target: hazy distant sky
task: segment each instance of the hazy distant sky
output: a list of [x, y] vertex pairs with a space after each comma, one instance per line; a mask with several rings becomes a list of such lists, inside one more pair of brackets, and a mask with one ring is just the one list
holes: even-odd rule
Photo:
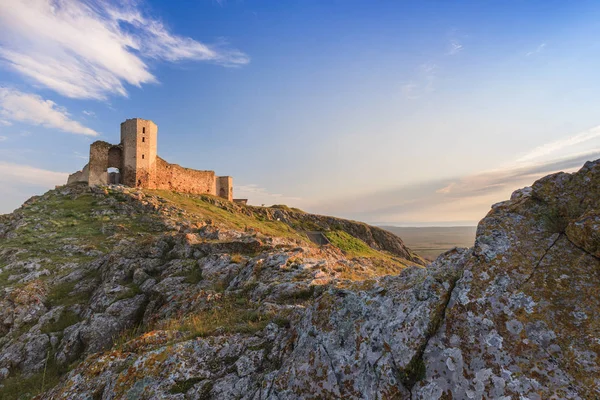
[[284, 203], [312, 211], [379, 223], [405, 225], [474, 224], [486, 214], [492, 203], [506, 199], [514, 189], [528, 185], [540, 176], [559, 170], [571, 171], [600, 156], [600, 1], [357, 1], [149, 0], [144, 1], [0, 0], [0, 213], [10, 212], [29, 197], [65, 182], [67, 174], [85, 165], [91, 141], [119, 142], [119, 123], [130, 117], [153, 119], [159, 126], [159, 155], [171, 162], [234, 177], [235, 197], [248, 197], [253, 204]]

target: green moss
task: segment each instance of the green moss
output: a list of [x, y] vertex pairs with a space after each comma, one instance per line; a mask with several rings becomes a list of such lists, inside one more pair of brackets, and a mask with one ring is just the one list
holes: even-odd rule
[[420, 381], [426, 377], [426, 366], [423, 359], [414, 357], [411, 361], [399, 374], [400, 375], [400, 379], [405, 387], [412, 388], [416, 383], [416, 382]]
[[198, 378], [193, 378], [184, 381], [178, 382], [176, 382], [174, 386], [168, 391], [172, 394], [186, 393], [189, 389], [190, 389], [197, 383], [202, 381], [204, 379]]

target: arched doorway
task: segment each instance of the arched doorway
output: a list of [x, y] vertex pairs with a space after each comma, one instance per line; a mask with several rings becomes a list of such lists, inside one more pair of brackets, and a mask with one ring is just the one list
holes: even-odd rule
[[118, 168], [110, 167], [107, 169], [108, 179], [108, 184], [121, 184], [121, 176], [120, 171]]

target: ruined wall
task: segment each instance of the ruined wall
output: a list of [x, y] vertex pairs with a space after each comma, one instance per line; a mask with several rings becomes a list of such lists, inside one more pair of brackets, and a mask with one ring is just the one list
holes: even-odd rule
[[127, 120], [121, 124], [121, 143], [123, 147], [123, 169], [121, 173], [123, 184], [133, 187], [141, 187], [153, 189], [157, 187], [156, 167], [157, 151], [157, 142], [158, 126], [151, 121], [136, 118]]
[[[201, 171], [182, 167], [176, 164], [170, 164], [157, 156], [157, 141], [158, 127], [152, 121], [135, 118], [127, 120], [121, 124], [121, 144], [115, 145], [101, 141], [94, 142], [90, 147], [90, 161], [82, 170], [70, 175], [67, 183], [82, 182], [87, 182], [90, 186], [122, 183], [127, 186], [151, 189], [161, 189], [187, 193], [216, 195], [233, 202], [233, 186], [232, 177], [226, 176], [216, 177], [214, 171]], [[108, 173], [108, 168], [118, 168], [119, 172]]]
[[78, 171], [74, 173], [69, 175], [67, 182], [67, 184], [70, 184], [78, 182], [85, 182], [87, 183], [89, 179], [89, 169], [88, 164], [86, 164], [81, 171]]
[[216, 181], [214, 171], [202, 171], [185, 168], [175, 164], [170, 164], [157, 156], [156, 165], [156, 188], [160, 189], [186, 193], [201, 194], [207, 194], [216, 195]]
[[122, 169], [121, 156], [122, 151], [120, 146], [116, 146], [106, 142], [100, 141], [96, 141], [90, 145], [90, 157], [88, 167], [89, 171], [88, 180], [89, 185], [105, 185], [109, 183], [107, 169], [112, 167]]
[[233, 186], [232, 177], [228, 176], [221, 176], [216, 178], [216, 195], [225, 199], [229, 201], [233, 201]]

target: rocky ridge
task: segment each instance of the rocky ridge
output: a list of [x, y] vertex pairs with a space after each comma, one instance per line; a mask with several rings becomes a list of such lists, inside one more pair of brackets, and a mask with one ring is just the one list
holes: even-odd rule
[[[595, 161], [573, 174], [556, 173], [514, 193], [510, 200], [495, 205], [479, 225], [475, 245], [470, 249], [452, 249], [427, 266], [390, 233], [359, 223], [309, 214], [282, 206], [267, 208], [243, 207], [208, 197], [138, 190], [116, 186], [89, 189], [82, 186], [66, 186], [29, 201], [17, 212], [0, 218], [0, 393], [2, 398], [29, 398], [39, 392], [38, 399], [400, 399], [592, 399], [600, 397], [600, 191], [600, 161]], [[320, 247], [306, 238], [305, 231], [322, 231], [332, 244]]]

